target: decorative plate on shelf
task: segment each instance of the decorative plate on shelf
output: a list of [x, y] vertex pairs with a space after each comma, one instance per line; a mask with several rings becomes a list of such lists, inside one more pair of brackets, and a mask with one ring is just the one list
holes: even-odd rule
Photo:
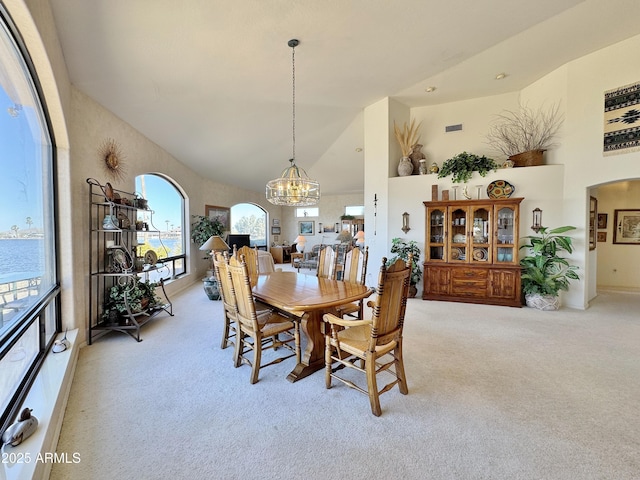
[[509, 198], [515, 191], [515, 187], [511, 184], [505, 180], [497, 180], [490, 183], [487, 188], [487, 193], [488, 197], [492, 199], [496, 199]]
[[452, 248], [451, 253], [451, 259], [454, 260], [463, 260], [464, 258], [464, 254], [462, 249], [458, 248]]
[[475, 248], [473, 252], [473, 256], [474, 260], [479, 261], [486, 261], [488, 256], [488, 253], [486, 249], [482, 248]]
[[145, 254], [144, 258], [144, 262], [145, 264], [154, 265], [156, 264], [158, 259], [157, 256], [156, 252], [152, 250], [148, 250]]

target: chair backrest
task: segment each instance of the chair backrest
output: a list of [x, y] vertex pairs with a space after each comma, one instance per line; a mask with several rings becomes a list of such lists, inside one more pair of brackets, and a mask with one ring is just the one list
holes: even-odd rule
[[238, 259], [240, 255], [244, 255], [246, 261], [247, 267], [251, 281], [251, 286], [256, 285], [259, 272], [257, 247], [252, 247], [244, 246], [236, 251], [234, 256]]
[[258, 331], [259, 327], [257, 317], [254, 300], [252, 294], [249, 271], [245, 255], [239, 254], [230, 258], [227, 266], [235, 294], [237, 316], [236, 320], [254, 331]]
[[228, 253], [215, 252], [214, 259], [214, 270], [218, 283], [218, 288], [225, 310], [235, 318], [236, 304], [235, 293], [233, 289], [231, 278], [228, 271], [228, 262], [229, 260]]
[[262, 250], [258, 250], [257, 254], [258, 262], [258, 271], [259, 275], [267, 274], [272, 273], [276, 271], [275, 267], [275, 263], [272, 255], [268, 252]]
[[335, 278], [335, 261], [336, 259], [335, 252], [331, 246], [325, 246], [319, 253], [318, 263], [317, 270], [317, 276], [321, 278]]
[[363, 252], [360, 248], [354, 248], [348, 251], [345, 257], [343, 268], [343, 273], [342, 280], [346, 282], [365, 284], [366, 280], [368, 257], [368, 245]]
[[378, 285], [376, 289], [377, 296], [374, 304], [372, 320], [371, 337], [369, 345], [369, 351], [374, 351], [376, 346], [388, 344], [393, 341], [397, 341], [401, 338], [410, 283], [410, 279], [413, 257], [411, 253], [407, 262], [401, 259], [396, 260], [390, 267], [386, 266], [387, 259], [383, 257], [378, 280]]

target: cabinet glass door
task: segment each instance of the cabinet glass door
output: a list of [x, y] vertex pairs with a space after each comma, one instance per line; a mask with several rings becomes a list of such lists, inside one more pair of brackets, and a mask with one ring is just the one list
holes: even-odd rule
[[511, 206], [498, 206], [496, 217], [496, 249], [494, 262], [499, 263], [512, 263], [517, 261], [517, 252], [515, 242], [517, 242], [515, 235], [515, 223], [516, 221], [514, 208]]
[[467, 262], [467, 208], [462, 208], [450, 207], [450, 213], [449, 224], [450, 228], [449, 243], [449, 261], [454, 262]]
[[427, 236], [429, 243], [427, 251], [428, 256], [427, 260], [444, 260], [445, 232], [446, 210], [439, 208], [429, 209], [428, 216], [428, 231]]
[[491, 206], [479, 206], [473, 208], [471, 217], [473, 222], [471, 231], [472, 237], [472, 251], [470, 261], [472, 263], [487, 263], [491, 262], [490, 234], [491, 210]]

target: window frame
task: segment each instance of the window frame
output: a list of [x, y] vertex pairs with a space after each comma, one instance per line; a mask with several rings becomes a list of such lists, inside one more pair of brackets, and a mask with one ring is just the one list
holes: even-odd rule
[[[43, 218], [44, 223], [49, 221], [53, 259], [51, 265], [53, 269], [51, 283], [47, 291], [41, 293], [38, 300], [27, 308], [23, 317], [4, 333], [0, 340], [0, 360], [4, 359], [11, 350], [37, 322], [38, 350], [25, 371], [17, 387], [9, 397], [8, 405], [0, 414], [0, 432], [5, 430], [17, 415], [50, 349], [61, 330], [61, 303], [59, 241], [57, 166], [57, 150], [54, 132], [45, 97], [35, 66], [19, 30], [5, 6], [0, 1], [0, 20], [13, 41], [30, 78], [42, 117], [41, 127], [47, 135], [49, 143], [42, 148], [49, 151], [46, 160], [51, 171], [49, 176], [52, 205], [50, 217]], [[46, 331], [49, 313], [53, 315], [53, 332]]]

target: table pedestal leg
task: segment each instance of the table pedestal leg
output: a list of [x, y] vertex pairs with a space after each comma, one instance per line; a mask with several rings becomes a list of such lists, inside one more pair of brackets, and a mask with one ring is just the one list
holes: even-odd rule
[[301, 320], [301, 328], [302, 330], [301, 339], [306, 341], [306, 346], [301, 356], [301, 361], [287, 377], [290, 382], [295, 382], [311, 374], [320, 369], [324, 368], [325, 343], [323, 334], [321, 329], [322, 317], [326, 311], [312, 311], [304, 314]]

